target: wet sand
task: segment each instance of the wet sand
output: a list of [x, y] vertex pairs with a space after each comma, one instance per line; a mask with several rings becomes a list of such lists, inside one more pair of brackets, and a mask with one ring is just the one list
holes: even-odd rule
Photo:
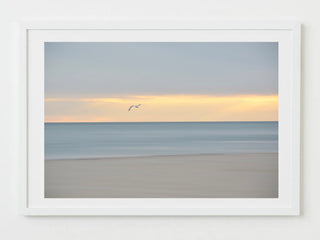
[[121, 158], [91, 159], [67, 160], [45, 160], [45, 198], [52, 198], [274, 198], [278, 197], [278, 153], [258, 153], [256, 154], [213, 154], [174, 156], [129, 157]]

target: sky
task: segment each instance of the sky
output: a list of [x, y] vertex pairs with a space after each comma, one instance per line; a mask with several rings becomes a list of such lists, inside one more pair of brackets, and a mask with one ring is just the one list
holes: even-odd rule
[[[278, 115], [278, 43], [272, 42], [143, 42], [45, 42], [45, 122], [91, 122], [190, 121], [277, 121]], [[132, 104], [142, 104], [140, 108], [127, 111]]]

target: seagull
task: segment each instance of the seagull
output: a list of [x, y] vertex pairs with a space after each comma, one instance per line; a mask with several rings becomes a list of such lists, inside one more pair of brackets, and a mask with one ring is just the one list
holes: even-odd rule
[[128, 110], [129, 111], [133, 108], [138, 108], [143, 104], [139, 104], [137, 105], [131, 105]]

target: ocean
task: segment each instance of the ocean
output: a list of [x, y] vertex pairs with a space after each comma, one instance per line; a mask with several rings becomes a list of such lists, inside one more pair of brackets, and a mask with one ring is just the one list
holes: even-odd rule
[[208, 154], [243, 153], [259, 153], [278, 152], [278, 122], [151, 122], [111, 123], [45, 123], [45, 159], [80, 159], [114, 157], [144, 156], [167, 155]]
[[79, 159], [113, 157], [144, 156], [167, 155], [202, 154], [227, 153], [255, 153], [278, 152], [278, 122], [143, 122], [139, 123], [45, 123], [45, 159]]

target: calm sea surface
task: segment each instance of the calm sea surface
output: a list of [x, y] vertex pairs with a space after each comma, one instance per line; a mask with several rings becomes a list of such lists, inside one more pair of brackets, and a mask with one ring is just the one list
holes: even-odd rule
[[164, 122], [160, 123], [45, 123], [45, 159], [52, 159], [95, 158], [106, 157], [135, 156], [162, 155], [198, 154], [217, 153], [253, 153], [278, 152], [278, 122]]

